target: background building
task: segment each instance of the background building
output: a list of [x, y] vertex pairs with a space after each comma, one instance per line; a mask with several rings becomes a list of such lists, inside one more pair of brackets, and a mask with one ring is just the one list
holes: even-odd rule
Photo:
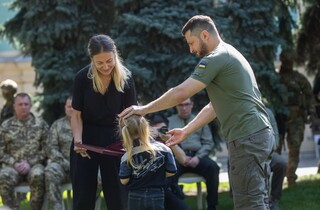
[[[23, 56], [19, 50], [15, 49], [9, 44], [7, 40], [1, 38], [0, 43], [0, 82], [6, 79], [11, 79], [18, 83], [18, 92], [26, 92], [34, 96], [38, 90], [33, 86], [33, 84], [35, 77], [35, 73], [34, 69], [31, 65], [31, 58], [29, 57]], [[15, 14], [14, 11], [9, 11], [7, 7], [9, 0], [0, 0], [0, 27], [7, 20]], [[0, 98], [0, 109], [4, 104], [4, 100], [2, 96]], [[35, 106], [34, 109], [35, 112]]]

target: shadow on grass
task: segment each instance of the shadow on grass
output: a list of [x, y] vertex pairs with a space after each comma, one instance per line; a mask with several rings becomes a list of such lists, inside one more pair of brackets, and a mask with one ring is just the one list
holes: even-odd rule
[[[320, 173], [315, 175], [305, 176], [299, 178], [297, 183], [295, 186], [288, 188], [286, 183], [284, 183], [284, 187], [280, 204], [281, 210], [320, 210]], [[217, 210], [232, 210], [233, 207], [232, 200], [229, 193], [229, 183], [219, 183], [219, 205], [217, 206]], [[188, 184], [184, 186], [184, 190], [187, 195], [185, 201], [192, 210], [196, 210], [197, 208], [196, 189], [196, 185]], [[28, 199], [21, 202], [21, 210], [30, 210]], [[101, 210], [106, 210], [105, 203], [102, 201]], [[205, 195], [203, 198], [204, 205], [205, 207]], [[203, 184], [201, 188], [205, 189], [205, 184]], [[0, 205], [2, 205], [1, 201]]]
[[281, 200], [280, 202], [280, 206], [282, 210], [319, 210], [320, 208], [320, 174], [315, 175], [305, 176], [304, 176], [298, 179], [298, 181], [296, 185], [292, 187], [289, 188], [285, 186], [284, 187]]
[[[284, 188], [282, 193], [282, 197], [280, 203], [281, 210], [320, 210], [320, 174], [314, 174], [316, 175], [304, 176], [299, 178], [297, 183], [295, 186], [288, 188], [286, 183], [284, 183]], [[219, 203], [216, 210], [232, 210], [233, 208], [232, 198], [230, 197], [229, 188], [229, 183], [219, 183]], [[194, 188], [194, 190], [193, 196], [187, 196], [185, 201], [192, 210], [197, 210], [197, 201]], [[192, 190], [193, 187], [187, 186], [186, 190]], [[205, 185], [202, 185], [203, 189], [205, 189]], [[204, 197], [204, 203], [205, 201], [205, 195]], [[189, 192], [188, 194], [193, 194]]]

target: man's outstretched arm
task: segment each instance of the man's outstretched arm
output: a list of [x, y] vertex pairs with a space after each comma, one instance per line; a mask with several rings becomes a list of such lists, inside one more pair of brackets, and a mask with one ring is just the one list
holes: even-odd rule
[[216, 114], [214, 109], [210, 101], [198, 114], [197, 116], [184, 127], [179, 129], [178, 128], [168, 131], [167, 134], [171, 134], [172, 136], [166, 143], [167, 146], [171, 146], [180, 143], [192, 133], [199, 129], [210, 122], [216, 118]]
[[143, 116], [150, 113], [156, 112], [167, 109], [171, 107], [175, 106], [190, 97], [194, 95], [200, 91], [205, 88], [205, 84], [192, 78], [189, 78], [179, 85], [175, 87], [170, 89], [157, 99], [145, 105], [141, 106], [131, 106], [122, 111], [118, 116], [122, 118], [126, 118], [134, 114]]

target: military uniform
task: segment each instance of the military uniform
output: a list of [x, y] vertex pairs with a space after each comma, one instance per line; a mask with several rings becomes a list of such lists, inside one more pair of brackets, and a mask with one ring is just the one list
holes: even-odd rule
[[47, 141], [47, 145], [46, 150], [48, 157], [48, 164], [45, 169], [45, 174], [46, 194], [50, 205], [53, 210], [59, 210], [63, 209], [62, 202], [61, 185], [67, 182], [69, 177], [69, 171], [70, 165], [69, 161], [70, 153], [70, 148], [73, 137], [70, 121], [66, 116], [55, 121], [51, 126]]
[[2, 91], [2, 95], [6, 101], [6, 102], [1, 111], [0, 116], [0, 124], [5, 120], [10, 118], [10, 117], [14, 116], [13, 101], [14, 95], [17, 91], [17, 85], [15, 81], [8, 79], [6, 80], [5, 80], [0, 83], [0, 87]]
[[11, 104], [5, 104], [2, 109], [1, 111], [0, 118], [0, 124], [5, 120], [10, 118], [10, 117], [14, 116], [14, 114], [13, 105]]
[[[48, 127], [47, 123], [42, 118], [38, 118], [31, 114], [29, 119], [25, 121], [20, 121], [14, 117], [7, 120], [0, 127], [0, 161], [4, 166], [0, 172], [0, 193], [3, 203], [8, 206], [13, 210], [19, 209], [19, 204], [14, 193], [14, 187], [22, 182], [26, 182], [30, 185], [31, 193], [30, 206], [32, 210], [40, 210], [42, 206], [45, 186], [44, 185], [44, 169], [45, 157], [44, 144], [47, 137]], [[13, 167], [16, 162], [22, 161], [25, 160], [30, 164], [31, 169], [27, 175], [19, 174]]]
[[[294, 184], [298, 176], [295, 173], [298, 166], [299, 160], [299, 156], [301, 144], [304, 138], [304, 134], [305, 124], [310, 113], [311, 102], [312, 94], [312, 89], [310, 84], [306, 77], [296, 71], [280, 71], [280, 79], [281, 83], [285, 85], [287, 92], [286, 98], [284, 98], [284, 104], [287, 109], [287, 113], [285, 121], [285, 132], [281, 137], [283, 142], [284, 137], [285, 133], [288, 147], [288, 163], [287, 174], [286, 174], [289, 185]], [[282, 148], [280, 144], [280, 146], [276, 151], [281, 152]]]

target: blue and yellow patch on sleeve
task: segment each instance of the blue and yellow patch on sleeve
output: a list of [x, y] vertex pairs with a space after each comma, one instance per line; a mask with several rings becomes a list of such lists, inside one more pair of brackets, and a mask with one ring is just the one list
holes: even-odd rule
[[199, 68], [205, 69], [207, 64], [207, 62], [202, 60], [201, 62], [200, 60], [200, 63], [198, 65]]
[[198, 72], [193, 72], [192, 75], [199, 76], [200, 76], [200, 73]]

